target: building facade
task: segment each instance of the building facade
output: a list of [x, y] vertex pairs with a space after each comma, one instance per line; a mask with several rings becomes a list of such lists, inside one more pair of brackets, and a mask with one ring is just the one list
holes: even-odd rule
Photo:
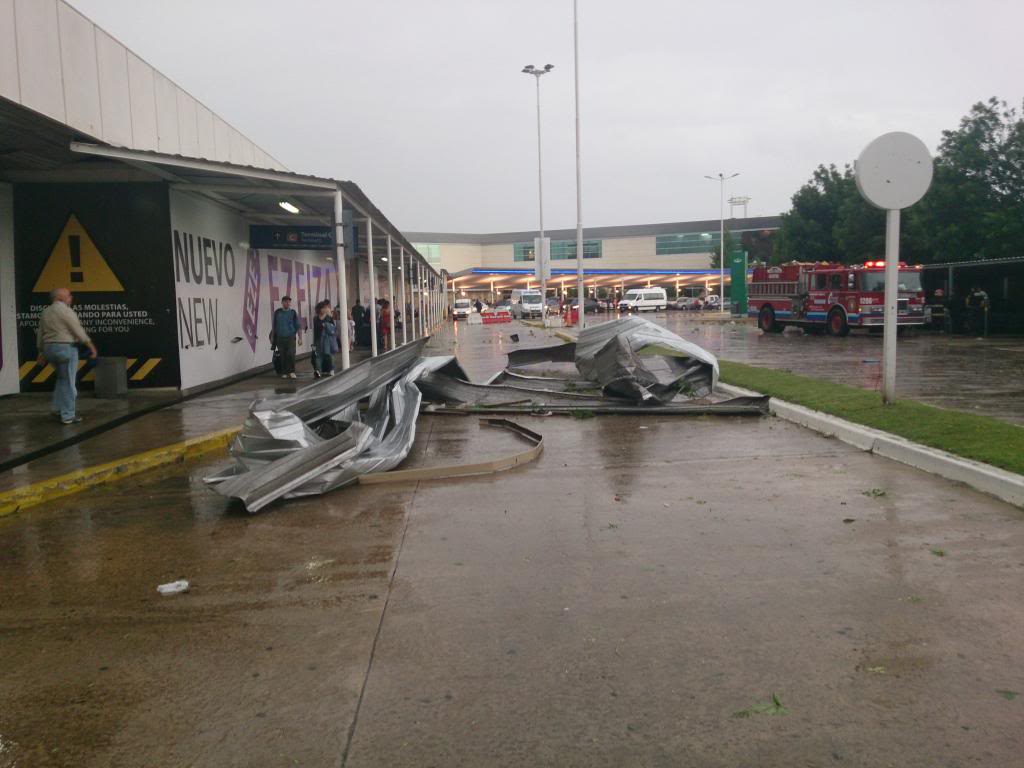
[[[672, 292], [691, 287], [718, 291], [719, 271], [711, 266], [713, 253], [720, 244], [720, 223], [717, 219], [655, 224], [584, 228], [583, 258], [586, 287], [593, 293], [601, 295], [638, 285], [663, 285]], [[534, 231], [480, 234], [411, 232], [406, 235], [434, 267], [447, 271], [457, 290], [487, 298], [501, 298], [515, 288], [536, 287]], [[772, 240], [780, 225], [780, 216], [735, 218], [726, 220], [727, 252], [745, 251], [751, 261], [767, 258], [771, 251]], [[577, 262], [575, 229], [549, 230], [552, 277], [548, 293], [569, 292], [574, 285]]]

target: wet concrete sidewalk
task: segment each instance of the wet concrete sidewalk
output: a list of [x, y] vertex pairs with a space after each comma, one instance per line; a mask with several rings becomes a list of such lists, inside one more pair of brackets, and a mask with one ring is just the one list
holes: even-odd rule
[[[297, 380], [285, 380], [270, 372], [261, 373], [183, 401], [176, 390], [132, 390], [127, 398], [112, 400], [94, 398], [90, 392], [82, 392], [78, 404], [80, 413], [86, 418], [81, 424], [63, 426], [49, 414], [49, 395], [40, 392], [0, 399], [0, 428], [4, 429], [7, 457], [29, 452], [45, 452], [42, 457], [0, 472], [0, 491], [6, 490], [168, 445], [241, 424], [250, 401], [279, 392], [291, 392], [314, 381], [308, 359], [297, 363]], [[354, 362], [367, 357], [367, 352], [356, 350], [352, 358]], [[92, 434], [98, 427], [117, 425]], [[73, 444], [63, 447], [71, 439]]]
[[[546, 438], [538, 463], [490, 477], [344, 489], [328, 496], [279, 504], [254, 517], [207, 489], [199, 480], [213, 465], [116, 485], [0, 522], [0, 767], [144, 765], [303, 766], [865, 766], [1014, 765], [1024, 747], [1024, 642], [1024, 531], [1020, 511], [962, 487], [768, 418], [629, 418], [519, 418]], [[519, 445], [467, 417], [422, 416], [410, 465], [446, 464], [508, 453]], [[442, 346], [454, 346], [475, 378], [493, 372], [509, 328], [461, 326]], [[154, 586], [183, 576], [194, 583], [190, 593], [162, 599]], [[762, 706], [775, 694], [785, 711]], [[547, 343], [539, 330], [525, 343]]]

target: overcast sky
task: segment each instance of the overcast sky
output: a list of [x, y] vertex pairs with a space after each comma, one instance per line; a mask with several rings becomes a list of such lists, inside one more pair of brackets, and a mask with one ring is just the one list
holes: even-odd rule
[[[407, 231], [490, 232], [537, 228], [535, 91], [533, 78], [519, 72], [525, 64], [556, 66], [541, 82], [544, 153], [545, 224], [549, 228], [575, 227], [571, 0], [70, 0], [72, 4], [293, 170], [356, 181], [395, 224]], [[943, 129], [954, 127], [974, 102], [995, 95], [1019, 105], [1024, 94], [1024, 3], [1019, 0], [580, 0], [584, 224], [593, 226], [718, 218], [718, 188], [704, 174], [740, 172], [727, 193], [751, 196], [750, 215], [773, 215], [789, 208], [789, 198], [819, 163], [850, 163], [869, 140], [888, 130], [910, 130], [935, 149]]]

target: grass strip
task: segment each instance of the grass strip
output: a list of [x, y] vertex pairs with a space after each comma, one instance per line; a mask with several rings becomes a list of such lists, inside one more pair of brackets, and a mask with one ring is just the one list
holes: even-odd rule
[[1024, 474], [1024, 428], [986, 416], [941, 408], [910, 400], [900, 400], [888, 406], [883, 405], [880, 393], [776, 370], [720, 360], [721, 381], [756, 391], [782, 400], [839, 417], [855, 423], [890, 433], [924, 445], [1020, 474]]

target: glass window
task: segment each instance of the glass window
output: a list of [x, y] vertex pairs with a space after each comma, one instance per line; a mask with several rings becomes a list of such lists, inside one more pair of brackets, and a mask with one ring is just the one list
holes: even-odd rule
[[829, 288], [832, 290], [840, 290], [842, 287], [842, 283], [841, 274], [836, 273], [829, 276]]
[[[885, 292], [885, 277], [883, 271], [869, 271], [861, 273], [862, 291]], [[898, 272], [898, 291], [921, 291], [921, 273], [917, 271], [902, 271]]]
[[712, 251], [718, 244], [720, 240], [719, 232], [705, 232], [678, 234], [662, 235], [656, 236], [656, 255], [674, 255], [692, 253], [706, 253]]
[[[551, 242], [551, 261], [557, 260], [576, 259], [576, 240], [555, 240]], [[602, 240], [583, 240], [584, 258], [601, 258], [602, 252]]]
[[530, 243], [514, 243], [514, 261], [518, 262], [529, 261], [535, 261], [535, 252], [534, 245], [531, 241]]

